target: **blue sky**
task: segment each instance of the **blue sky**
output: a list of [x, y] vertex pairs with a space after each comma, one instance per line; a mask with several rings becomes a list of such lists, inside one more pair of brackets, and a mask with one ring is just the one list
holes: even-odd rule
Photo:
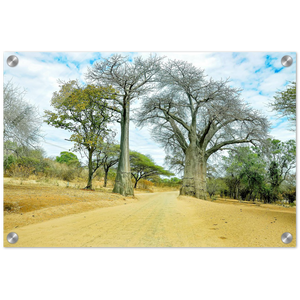
[[[157, 54], [162, 55], [168, 58], [185, 60], [205, 70], [206, 74], [216, 80], [230, 78], [231, 85], [243, 89], [242, 98], [254, 108], [263, 112], [270, 120], [272, 128], [270, 133], [273, 137], [284, 141], [296, 138], [295, 132], [289, 131], [289, 124], [285, 118], [279, 118], [268, 106], [277, 90], [283, 90], [289, 81], [296, 81], [296, 53], [282, 52], [158, 52]], [[4, 82], [11, 80], [17, 85], [26, 89], [26, 100], [38, 107], [41, 116], [45, 109], [51, 109], [50, 102], [53, 92], [58, 90], [57, 79], [67, 80], [72, 79], [78, 79], [85, 83], [84, 75], [88, 67], [98, 60], [109, 56], [113, 52], [4, 52]], [[131, 122], [130, 129], [130, 148], [145, 154], [150, 154], [158, 164], [163, 165], [165, 154], [162, 148], [152, 140], [148, 128], [138, 129]], [[45, 138], [41, 145], [46, 151], [48, 156], [57, 156], [62, 151], [71, 149], [73, 144], [66, 141], [70, 134], [66, 131], [43, 124], [42, 129]], [[6, 63], [7, 57], [13, 54], [18, 55], [19, 63], [17, 67], [11, 68]], [[286, 68], [281, 65], [281, 58], [285, 55], [291, 55], [294, 61], [291, 67]], [[128, 52], [123, 54], [132, 57], [140, 55], [147, 57], [149, 52]]]

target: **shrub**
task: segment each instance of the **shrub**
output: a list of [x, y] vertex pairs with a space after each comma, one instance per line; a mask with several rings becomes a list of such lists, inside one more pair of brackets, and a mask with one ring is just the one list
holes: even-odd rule
[[65, 168], [64, 170], [63, 168], [61, 175], [61, 179], [67, 181], [72, 181], [75, 177], [75, 175], [74, 170], [73, 170], [70, 168]]
[[32, 167], [21, 165], [19, 165], [15, 163], [11, 165], [11, 166], [7, 172], [9, 176], [13, 177], [22, 178], [28, 178], [33, 172], [34, 168]]
[[71, 181], [77, 177], [81, 176], [82, 169], [75, 166], [64, 164], [66, 163], [59, 163], [55, 161], [49, 160], [47, 162], [47, 166], [45, 169], [44, 173], [47, 177], [61, 179], [67, 181]]
[[138, 183], [138, 187], [142, 189], [149, 189], [147, 190], [151, 189], [154, 185], [154, 183], [145, 179], [141, 179]]
[[4, 166], [4, 170], [7, 171], [16, 161], [16, 157], [12, 156], [14, 155], [10, 155], [5, 157], [4, 158], [4, 163], [3, 161]]
[[296, 199], [296, 188], [294, 188], [296, 187], [292, 188], [283, 192], [282, 194], [283, 198], [287, 199], [289, 202], [290, 203], [294, 202]]

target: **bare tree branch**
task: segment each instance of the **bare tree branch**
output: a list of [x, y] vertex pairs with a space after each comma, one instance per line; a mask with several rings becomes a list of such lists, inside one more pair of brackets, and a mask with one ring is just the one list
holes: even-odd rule
[[92, 68], [89, 68], [86, 75], [87, 79], [94, 83], [99, 85], [112, 87], [117, 91], [116, 100], [108, 108], [120, 114], [121, 133], [120, 144], [121, 149], [116, 179], [113, 192], [119, 193], [125, 196], [129, 195], [133, 195], [133, 190], [130, 173], [129, 152], [129, 132], [130, 110], [130, 105], [133, 100], [146, 94], [152, 92], [157, 84], [157, 76], [160, 72], [160, 68], [163, 57], [152, 55], [147, 59], [140, 57], [136, 57], [132, 60], [125, 56], [118, 55], [114, 55], [106, 59], [95, 63]]
[[152, 135], [156, 141], [162, 144], [169, 153], [176, 153], [176, 147], [180, 147], [185, 155], [185, 171], [181, 193], [198, 197], [205, 197], [206, 185], [206, 163], [211, 154], [231, 145], [242, 143], [252, 143], [266, 138], [269, 125], [267, 119], [249, 107], [241, 100], [240, 95], [241, 90], [231, 87], [228, 79], [216, 81], [206, 79], [203, 70], [183, 61], [170, 60], [162, 66], [161, 76], [160, 91], [156, 94], [144, 97], [144, 101], [135, 121], [139, 126], [152, 125]]
[[4, 84], [3, 93], [3, 102], [4, 113], [3, 119], [4, 127], [3, 129], [4, 143], [7, 141], [11, 141], [16, 142], [19, 146], [23, 145], [31, 147], [35, 147], [39, 141], [42, 137], [40, 132], [40, 128], [42, 123], [41, 117], [39, 115], [37, 108], [30, 104], [26, 101], [24, 99], [26, 92], [19, 87], [14, 85], [11, 80]]

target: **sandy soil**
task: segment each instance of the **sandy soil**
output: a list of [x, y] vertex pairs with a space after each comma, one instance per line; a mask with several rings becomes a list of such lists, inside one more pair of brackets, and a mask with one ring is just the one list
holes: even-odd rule
[[[8, 221], [8, 217], [13, 218], [15, 214], [9, 214], [4, 217], [5, 223], [10, 224], [4, 231], [4, 247], [11, 247], [296, 247], [296, 209], [271, 206], [260, 206], [234, 202], [219, 203], [200, 200], [194, 198], [178, 196], [178, 192], [163, 192], [165, 193], [138, 194], [136, 199], [123, 200], [122, 205], [99, 208], [75, 214], [67, 210], [70, 215], [48, 220], [41, 220], [35, 224], [21, 225], [16, 228], [11, 228], [12, 220]], [[7, 234], [12, 231], [16, 232], [19, 236], [19, 241], [15, 244], [9, 244], [6, 240]], [[291, 232], [294, 238], [292, 242], [287, 245], [281, 242], [281, 235], [285, 232]], [[39, 218], [39, 211], [35, 211], [36, 217]], [[25, 215], [18, 214], [19, 219]], [[70, 208], [77, 204], [69, 204]], [[119, 197], [118, 195], [111, 194], [109, 195]]]

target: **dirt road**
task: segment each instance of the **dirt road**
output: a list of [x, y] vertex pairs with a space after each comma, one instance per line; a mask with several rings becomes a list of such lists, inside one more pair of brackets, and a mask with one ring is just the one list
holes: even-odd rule
[[[137, 195], [139, 202], [112, 207], [107, 207], [51, 220], [18, 228], [14, 230], [19, 236], [19, 241], [15, 244], [9, 244], [6, 240], [6, 236], [12, 230], [4, 232], [4, 247], [11, 247], [296, 247], [296, 210], [285, 208], [267, 208], [238, 204], [226, 204], [200, 200], [188, 197], [178, 197], [178, 192], [163, 192], [165, 193], [141, 194]], [[285, 232], [291, 232], [294, 238], [291, 244], [286, 245], [281, 242], [281, 235]]]

